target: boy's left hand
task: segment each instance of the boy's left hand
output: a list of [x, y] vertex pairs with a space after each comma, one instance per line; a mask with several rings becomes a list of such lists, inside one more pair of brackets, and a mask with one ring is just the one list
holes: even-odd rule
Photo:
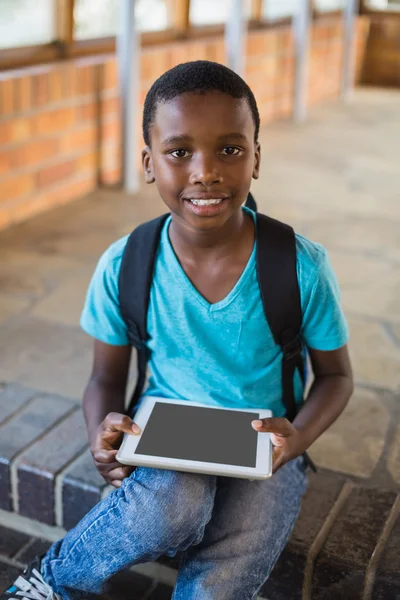
[[258, 432], [263, 432], [270, 433], [271, 441], [273, 445], [273, 474], [287, 462], [304, 453], [306, 449], [304, 440], [301, 431], [297, 429], [285, 418], [265, 418], [258, 420], [252, 421], [253, 428]]

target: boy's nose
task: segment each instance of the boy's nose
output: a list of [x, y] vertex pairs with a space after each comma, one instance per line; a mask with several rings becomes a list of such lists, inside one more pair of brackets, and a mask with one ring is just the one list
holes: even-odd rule
[[202, 161], [197, 164], [190, 175], [189, 182], [193, 185], [198, 184], [202, 184], [208, 187], [213, 185], [217, 183], [223, 183], [223, 179], [220, 173], [212, 164]]

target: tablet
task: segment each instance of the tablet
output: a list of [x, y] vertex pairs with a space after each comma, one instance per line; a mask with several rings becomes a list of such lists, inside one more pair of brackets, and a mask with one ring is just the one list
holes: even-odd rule
[[271, 411], [257, 408], [237, 409], [214, 407], [189, 401], [173, 400], [148, 396], [143, 398], [133, 420], [142, 430], [140, 435], [125, 435], [116, 459], [123, 464], [250, 479], [266, 479], [272, 475], [272, 446], [269, 433], [260, 433], [254, 430], [251, 421], [273, 416]]

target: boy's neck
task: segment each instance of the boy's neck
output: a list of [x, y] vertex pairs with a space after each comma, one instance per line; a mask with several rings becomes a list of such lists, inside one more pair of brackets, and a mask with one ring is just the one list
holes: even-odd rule
[[221, 257], [231, 253], [235, 250], [239, 250], [243, 243], [247, 243], [250, 237], [254, 242], [255, 230], [253, 220], [251, 216], [241, 209], [238, 213], [232, 216], [221, 228], [202, 231], [191, 229], [181, 220], [172, 215], [172, 221], [169, 230], [169, 236], [174, 249], [180, 254], [184, 255], [186, 259], [191, 259], [195, 261]]

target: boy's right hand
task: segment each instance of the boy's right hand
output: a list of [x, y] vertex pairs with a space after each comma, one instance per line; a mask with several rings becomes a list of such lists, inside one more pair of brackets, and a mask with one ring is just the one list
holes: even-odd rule
[[99, 427], [97, 435], [91, 448], [91, 452], [97, 469], [106, 482], [117, 488], [121, 487], [123, 479], [127, 477], [134, 471], [136, 467], [121, 465], [115, 458], [122, 441], [124, 433], [133, 435], [137, 435], [141, 433], [140, 428], [133, 422], [131, 418], [123, 414], [113, 412], [108, 414]]

